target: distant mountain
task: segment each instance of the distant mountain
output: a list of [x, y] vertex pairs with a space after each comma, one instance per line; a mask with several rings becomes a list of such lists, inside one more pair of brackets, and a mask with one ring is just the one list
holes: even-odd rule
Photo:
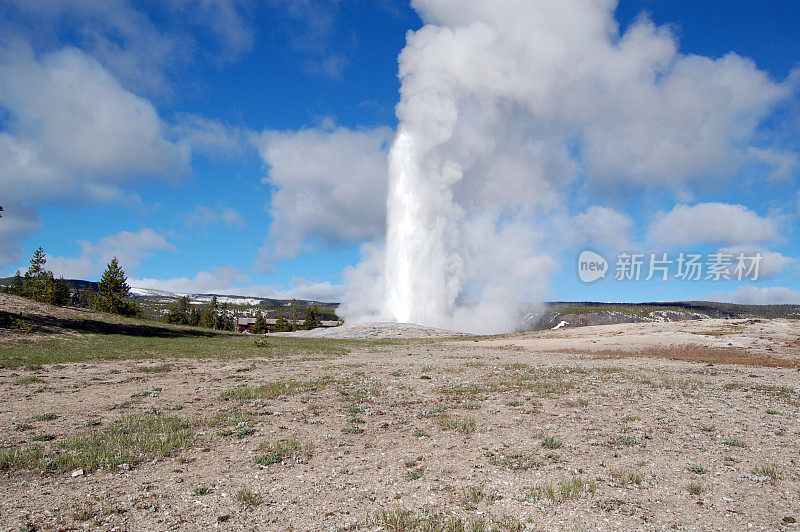
[[[161, 290], [135, 287], [131, 287], [129, 298], [136, 301], [147, 303], [159, 303], [172, 304], [180, 298], [186, 296], [192, 304], [208, 304], [215, 295], [219, 304], [225, 303], [232, 305], [251, 307], [279, 307], [291, 305], [291, 300], [248, 296], [204, 293], [175, 293]], [[335, 309], [339, 306], [339, 302], [327, 302], [296, 299], [297, 307], [309, 307], [316, 305], [321, 309]], [[73, 289], [82, 289], [88, 286], [97, 292], [98, 286], [97, 282], [73, 279], [66, 279]], [[12, 284], [13, 277], [0, 278], [0, 287]]]
[[523, 318], [523, 329], [546, 329], [639, 322], [650, 322], [679, 321], [714, 318], [732, 319], [747, 318], [779, 318], [800, 319], [800, 305], [750, 305], [697, 301], [680, 302], [618, 303], [590, 302], [547, 302], [544, 307], [527, 313]]

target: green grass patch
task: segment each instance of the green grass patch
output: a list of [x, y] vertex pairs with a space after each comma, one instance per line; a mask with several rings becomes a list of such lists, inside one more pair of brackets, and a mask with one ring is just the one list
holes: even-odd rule
[[548, 437], [543, 439], [542, 446], [548, 449], [557, 449], [563, 447], [563, 442], [555, 438]]
[[541, 463], [534, 454], [515, 451], [508, 451], [497, 453], [487, 451], [485, 454], [492, 465], [502, 467], [513, 470], [520, 470], [537, 469], [541, 467]]
[[223, 392], [221, 396], [226, 399], [233, 398], [242, 400], [263, 399], [272, 399], [283, 396], [287, 396], [322, 389], [330, 382], [330, 379], [324, 377], [313, 381], [303, 382], [293, 380], [279, 381], [268, 383], [253, 387], [247, 384], [241, 385]]
[[62, 441], [46, 456], [39, 447], [29, 447], [19, 450], [13, 448], [4, 450], [0, 456], [0, 469], [14, 468], [52, 470], [63, 470], [81, 468], [88, 471], [100, 469], [115, 469], [124, 463], [132, 467], [142, 462], [171, 455], [175, 451], [191, 444], [194, 440], [193, 422], [159, 414], [125, 415], [105, 430], [95, 433], [74, 436]]
[[619, 485], [624, 486], [632, 485], [641, 486], [643, 482], [643, 478], [640, 472], [630, 469], [615, 469], [611, 471], [611, 476]]
[[16, 379], [14, 383], [18, 385], [23, 385], [39, 383], [44, 383], [44, 380], [38, 377], [34, 376], [27, 376], [29, 377], [24, 377]]
[[260, 445], [261, 454], [255, 458], [255, 462], [260, 465], [267, 466], [290, 461], [301, 463], [306, 462], [312, 455], [312, 447], [310, 443], [292, 437], [287, 439], [282, 439], [272, 443], [264, 443]]
[[[254, 346], [250, 336], [220, 331], [199, 331], [195, 328], [174, 326], [156, 322], [122, 319], [130, 334], [92, 334], [62, 335], [36, 334], [13, 343], [0, 346], [0, 367], [14, 368], [21, 367], [36, 367], [46, 364], [61, 364], [99, 360], [138, 360], [201, 359], [210, 358], [222, 360], [297, 357], [336, 357], [346, 354], [352, 346], [359, 345], [359, 341], [315, 338], [270, 337], [269, 346]], [[161, 373], [169, 370], [169, 364], [164, 363], [150, 368], [138, 368], [145, 373]]]
[[476, 425], [474, 418], [468, 417], [463, 417], [444, 413], [439, 415], [435, 418], [437, 423], [445, 430], [455, 430], [462, 433], [471, 433], [475, 431]]
[[248, 508], [258, 507], [263, 502], [263, 498], [257, 493], [245, 488], [243, 488], [237, 492], [236, 497], [235, 495], [236, 500]]
[[547, 499], [556, 504], [572, 499], [578, 499], [585, 496], [592, 495], [596, 492], [596, 484], [594, 480], [586, 481], [580, 476], [574, 474], [571, 478], [563, 480], [557, 483], [552, 483], [540, 484], [528, 487], [525, 492], [525, 498], [530, 501], [534, 502], [543, 499]]

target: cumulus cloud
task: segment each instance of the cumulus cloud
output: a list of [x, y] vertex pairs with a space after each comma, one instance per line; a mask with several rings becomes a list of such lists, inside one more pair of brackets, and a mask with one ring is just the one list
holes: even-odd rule
[[800, 304], [800, 291], [780, 286], [776, 287], [766, 287], [742, 286], [733, 291], [724, 291], [711, 294], [704, 299], [711, 301], [725, 302], [732, 303], [758, 305], [775, 304]]
[[701, 203], [692, 206], [681, 204], [677, 205], [669, 212], [658, 217], [650, 228], [650, 237], [654, 242], [665, 245], [689, 244], [702, 243], [736, 245], [761, 242], [772, 240], [776, 235], [776, 225], [773, 220], [761, 217], [743, 205], [737, 205], [718, 203]]
[[0, 49], [0, 108], [7, 116], [5, 131], [0, 131], [0, 195], [10, 220], [18, 220], [14, 229], [6, 222], [0, 229], [9, 248], [5, 254], [19, 255], [18, 244], [21, 238], [36, 227], [36, 214], [38, 206], [51, 201], [118, 201], [136, 203], [139, 197], [120, 188], [126, 183], [140, 182], [142, 178], [155, 176], [168, 179], [187, 171], [190, 153], [189, 147], [168, 138], [167, 128], [150, 102], [125, 90], [98, 62], [76, 49], [70, 48], [37, 57], [29, 47], [19, 44]]
[[214, 268], [211, 272], [201, 271], [191, 278], [183, 277], [160, 279], [153, 278], [129, 279], [129, 284], [135, 287], [161, 290], [181, 294], [204, 294], [211, 293], [223, 295], [235, 295], [259, 297], [277, 299], [293, 299], [312, 300], [326, 302], [336, 302], [341, 301], [344, 287], [325, 281], [321, 282], [313, 281], [300, 277], [292, 278], [287, 286], [277, 284], [269, 285], [253, 285], [251, 278], [235, 267], [226, 267]]
[[96, 242], [81, 241], [81, 254], [77, 257], [48, 257], [47, 267], [55, 274], [70, 278], [84, 279], [94, 277], [101, 273], [113, 257], [117, 257], [121, 266], [127, 273], [132, 274], [143, 260], [160, 250], [175, 251], [174, 246], [166, 240], [164, 236], [148, 228], [135, 232], [124, 231], [107, 236]]
[[192, 212], [185, 216], [185, 222], [187, 226], [192, 227], [200, 226], [204, 227], [212, 225], [221, 224], [234, 228], [242, 229], [246, 227], [245, 221], [241, 214], [235, 209], [231, 207], [218, 207], [214, 208], [201, 205], [196, 205]]
[[0, 221], [0, 264], [18, 264], [22, 258], [22, 251], [18, 245], [22, 236], [32, 233], [40, 228], [41, 223], [35, 211], [22, 207], [8, 207], [7, 204], [3, 206], [3, 215]]
[[248, 139], [248, 132], [240, 128], [229, 126], [218, 121], [191, 114], [177, 114], [176, 123], [170, 127], [170, 131], [174, 137], [178, 138], [182, 144], [188, 146], [193, 153], [201, 154], [211, 158], [223, 160], [241, 157], [251, 145]]
[[[417, 0], [413, 4], [427, 25], [411, 35], [400, 57], [401, 97], [397, 115], [426, 151], [428, 143], [439, 147], [465, 130], [489, 127], [493, 134], [508, 116], [524, 119], [533, 137], [576, 141], [584, 154], [582, 162], [593, 179], [640, 184], [669, 184], [729, 174], [747, 153], [741, 147], [751, 141], [760, 122], [768, 115], [773, 106], [793, 93], [790, 83], [775, 83], [749, 60], [732, 53], [718, 59], [679, 53], [677, 40], [670, 30], [641, 18], [620, 35], [613, 14], [616, 1], [590, 2], [579, 0], [521, 3], [507, 0], [494, 2], [441, 0]], [[489, 121], [464, 123], [464, 112], [480, 107]], [[466, 155], [480, 155], [482, 151], [469, 144]], [[495, 135], [484, 136], [490, 149]]]
[[386, 175], [386, 145], [391, 136], [391, 130], [387, 128], [357, 130], [320, 127], [291, 132], [266, 131], [252, 139], [263, 160], [269, 167], [264, 182], [274, 187], [269, 206], [272, 222], [268, 242], [261, 252], [263, 263], [295, 256], [304, 249], [309, 239], [316, 239], [326, 244], [361, 241], [381, 237], [385, 227]]
[[148, 101], [125, 90], [100, 64], [77, 49], [66, 49], [37, 59], [29, 49], [18, 48], [13, 50], [4, 49], [0, 62], [0, 103], [11, 115], [9, 130], [25, 145], [31, 146], [41, 158], [61, 168], [88, 176], [92, 181], [106, 175], [115, 180], [137, 174], [162, 174], [185, 170], [189, 153], [165, 138], [165, 127], [153, 105]]
[[254, 292], [244, 293], [239, 286], [250, 282], [250, 278], [245, 275], [236, 267], [224, 267], [214, 268], [211, 272], [199, 271], [193, 278], [183, 277], [160, 279], [154, 278], [128, 279], [131, 287], [155, 289], [182, 294], [213, 293], [229, 295], [261, 295]]
[[156, 15], [158, 23], [132, 2], [125, 0], [98, 2], [91, 0], [60, 0], [56, 2], [31, 2], [27, 0], [7, 0], [6, 5], [8, 16], [4, 26], [8, 34], [14, 33], [34, 41], [45, 50], [58, 44], [62, 32], [67, 32], [80, 48], [96, 58], [130, 90], [156, 97], [168, 96], [173, 93], [171, 72], [180, 71], [201, 55], [220, 65], [230, 62], [251, 50], [254, 39], [254, 31], [249, 21], [249, 0], [169, 0], [152, 6], [161, 11]]
[[574, 245], [594, 246], [615, 251], [622, 251], [629, 250], [631, 245], [631, 233], [634, 223], [630, 216], [607, 207], [599, 206], [592, 206], [585, 211], [572, 217], [569, 221], [568, 235]]
[[758, 255], [762, 256], [758, 268], [758, 278], [761, 279], [771, 277], [777, 275], [796, 262], [796, 259], [785, 256], [781, 253], [776, 251], [771, 251], [759, 246], [745, 245], [741, 246], [729, 247], [719, 249], [718, 253], [731, 256], [733, 261], [734, 267], [729, 269], [730, 277], [734, 277], [734, 269], [737, 261], [737, 257], [742, 256], [746, 259], [746, 264], [750, 264], [750, 258]]

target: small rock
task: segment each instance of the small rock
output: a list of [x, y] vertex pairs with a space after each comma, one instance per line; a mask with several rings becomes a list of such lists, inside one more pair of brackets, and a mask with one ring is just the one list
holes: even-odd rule
[[76, 469], [71, 473], [71, 477], [74, 478], [85, 475], [84, 474], [84, 470], [82, 469]]

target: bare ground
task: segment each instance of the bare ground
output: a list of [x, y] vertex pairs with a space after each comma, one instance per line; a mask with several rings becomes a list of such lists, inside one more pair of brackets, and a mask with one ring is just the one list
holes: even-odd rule
[[[146, 530], [188, 529], [297, 530], [400, 530], [382, 510], [419, 522], [421, 515], [447, 514], [508, 530], [792, 530], [800, 516], [800, 374], [794, 365], [800, 358], [800, 322], [788, 320], [707, 321], [613, 325], [480, 339], [420, 341], [351, 349], [348, 355], [325, 357], [294, 356], [248, 361], [188, 360], [94, 362], [0, 370], [0, 440], [3, 448], [31, 445], [37, 435], [51, 434], [54, 441], [39, 443], [47, 452], [69, 437], [109, 427], [124, 414], [158, 412], [194, 421], [195, 441], [175, 453], [127, 468], [49, 472], [12, 468], [0, 471], [0, 528]], [[264, 445], [292, 438], [310, 445], [310, 452], [269, 465], [255, 463]], [[278, 382], [316, 382], [300, 392], [277, 397], [222, 396], [229, 391]], [[236, 498], [247, 489], [261, 503], [250, 507]], [[36, 421], [42, 413], [55, 413], [55, 419]]]

